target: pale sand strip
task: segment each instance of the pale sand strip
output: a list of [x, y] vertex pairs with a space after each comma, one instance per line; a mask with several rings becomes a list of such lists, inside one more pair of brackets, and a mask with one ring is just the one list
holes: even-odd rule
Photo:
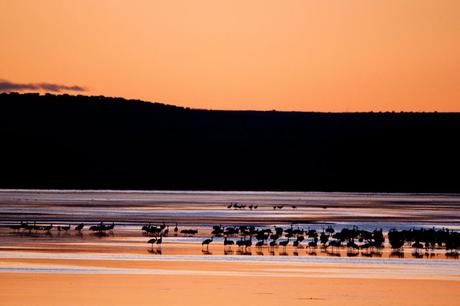
[[457, 305], [460, 298], [460, 282], [451, 281], [400, 280], [350, 279], [293, 278], [273, 277], [215, 276], [173, 275], [104, 275], [70, 274], [47, 274], [1, 273], [0, 278], [0, 300], [2, 305], [60, 305], [114, 305], [165, 305], [169, 306], [182, 305], [230, 305], [262, 305], [266, 306], [293, 305], [352, 305], [356, 306], [367, 305]]

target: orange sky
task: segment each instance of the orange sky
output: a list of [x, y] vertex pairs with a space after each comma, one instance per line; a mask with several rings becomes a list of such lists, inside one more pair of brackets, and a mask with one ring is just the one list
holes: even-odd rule
[[0, 0], [0, 79], [21, 83], [44, 82], [85, 86], [90, 94], [135, 98], [193, 107], [219, 109], [262, 109], [321, 111], [434, 111], [460, 111], [460, 0], [454, 0], [184, 0], [159, 1], [153, 0], [80, 0], [76, 1], [50, 0]]

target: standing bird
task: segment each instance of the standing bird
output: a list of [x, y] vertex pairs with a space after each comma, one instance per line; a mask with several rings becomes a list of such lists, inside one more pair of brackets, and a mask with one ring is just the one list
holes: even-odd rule
[[280, 240], [279, 245], [283, 247], [285, 250], [288, 244], [289, 244], [290, 238], [286, 239], [288, 240], [281, 241]]
[[151, 238], [153, 239], [150, 239], [146, 242], [149, 244], [151, 244], [151, 247], [153, 251], [153, 244], [155, 244], [157, 240], [156, 238]]
[[302, 247], [299, 240], [295, 240], [293, 243], [293, 246], [296, 248], [302, 248]]
[[276, 247], [277, 247], [277, 240], [275, 239], [271, 241], [270, 241], [269, 245], [272, 250]]
[[209, 248], [209, 244], [213, 241], [213, 237], [212, 237], [208, 239], [205, 239], [202, 243], [202, 249], [206, 244], [206, 250], [210, 249]]
[[309, 248], [316, 248], [317, 246], [318, 238], [314, 238], [314, 240], [309, 242], [308, 243]]
[[224, 237], [224, 248], [228, 246], [230, 248], [234, 245], [234, 241], [232, 240], [228, 240], [227, 237]]
[[161, 248], [163, 235], [160, 235], [160, 238], [156, 240], [156, 243], [159, 248]]
[[175, 233], [176, 237], [179, 230], [178, 229], [178, 224], [176, 222], [174, 230], [174, 235]]

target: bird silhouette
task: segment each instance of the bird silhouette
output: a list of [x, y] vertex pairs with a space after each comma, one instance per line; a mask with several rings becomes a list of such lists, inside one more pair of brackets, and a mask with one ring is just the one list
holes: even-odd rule
[[317, 246], [318, 238], [314, 238], [314, 240], [309, 242], [308, 243], [309, 249], [311, 248], [315, 249]]
[[178, 227], [178, 223], [175, 223], [175, 226], [174, 231], [173, 229], [175, 235], [177, 236], [178, 230], [179, 232]]
[[161, 248], [162, 243], [163, 239], [163, 237], [164, 236], [160, 235], [160, 238], [156, 240], [156, 243], [159, 248]]
[[227, 237], [224, 237], [224, 250], [226, 247], [230, 248], [234, 245], [234, 241], [232, 240], [228, 240]]
[[270, 241], [269, 245], [272, 250], [278, 245], [277, 242], [277, 240], [275, 239], [271, 241]]
[[202, 243], [202, 249], [205, 245], [206, 246], [206, 250], [210, 249], [209, 248], [209, 244], [213, 241], [213, 237], [212, 237], [208, 239], [205, 239]]
[[327, 248], [330, 247], [332, 248], [332, 252], [334, 251], [334, 247], [339, 248], [342, 246], [341, 241], [339, 240], [331, 240], [333, 241], [329, 241]]
[[284, 249], [284, 251], [289, 243], [290, 239], [290, 238], [287, 239], [279, 242], [279, 245], [283, 247]]
[[264, 246], [264, 240], [260, 240], [254, 245], [259, 248], [260, 248]]
[[301, 245], [299, 240], [295, 240], [293, 243], [293, 246], [296, 248], [302, 248], [302, 245]]
[[150, 244], [151, 244], [151, 249], [153, 249], [153, 244], [155, 244], [157, 240], [156, 238], [152, 238], [148, 240], [147, 243]]

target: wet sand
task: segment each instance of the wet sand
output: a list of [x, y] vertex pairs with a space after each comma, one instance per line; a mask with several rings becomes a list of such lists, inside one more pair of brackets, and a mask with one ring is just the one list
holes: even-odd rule
[[367, 258], [357, 259], [318, 257], [306, 262], [296, 261], [303, 257], [212, 256], [198, 255], [193, 256], [136, 254], [126, 249], [115, 254], [99, 252], [85, 253], [76, 253], [16, 251], [0, 251], [0, 299], [2, 305], [182, 305], [251, 305], [370, 305], [457, 305], [460, 297], [460, 266], [448, 260], [395, 260], [384, 262], [377, 258]]
[[23, 274], [2, 274], [0, 281], [1, 286], [0, 299], [4, 305], [165, 305], [317, 305], [457, 305], [460, 297], [460, 283], [451, 281], [399, 280], [322, 279], [313, 277], [309, 278], [253, 277], [178, 276], [116, 275]]

